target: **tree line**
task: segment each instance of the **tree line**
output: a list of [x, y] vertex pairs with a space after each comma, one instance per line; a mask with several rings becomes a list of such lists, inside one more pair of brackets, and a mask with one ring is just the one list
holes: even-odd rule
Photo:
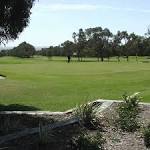
[[31, 45], [25, 42], [20, 44], [19, 46], [14, 48], [10, 50], [4, 51], [4, 50], [0, 52], [0, 56], [4, 56], [9, 55], [7, 56], [27, 57], [31, 57], [34, 55], [40, 55], [49, 57], [54, 56], [73, 56], [78, 58], [78, 61], [83, 61], [81, 60], [85, 57], [97, 57], [98, 62], [99, 61], [104, 61], [104, 58], [110, 59], [110, 57], [112, 57], [116, 56], [119, 62], [121, 57], [125, 57], [129, 62], [129, 56], [136, 56], [137, 59], [139, 55], [140, 56], [150, 56], [150, 34], [149, 30], [144, 36], [137, 35], [134, 33], [129, 34], [127, 31], [119, 31], [115, 34], [112, 33], [108, 28], [97, 27], [93, 28], [89, 28], [84, 30], [83, 29], [79, 29], [79, 31], [72, 34], [73, 41], [68, 40], [61, 44], [57, 46], [51, 46], [48, 48], [43, 48], [39, 51], [35, 51], [35, 48]]

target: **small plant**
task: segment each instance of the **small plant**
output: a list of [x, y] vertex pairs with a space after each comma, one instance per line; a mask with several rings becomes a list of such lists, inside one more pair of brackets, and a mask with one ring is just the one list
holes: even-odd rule
[[119, 117], [118, 122], [121, 129], [128, 132], [132, 132], [136, 130], [139, 127], [138, 122], [138, 117], [137, 119], [139, 112], [139, 102], [141, 98], [139, 97], [139, 93], [136, 93], [132, 95], [131, 96], [123, 95], [123, 99], [124, 101], [120, 104], [118, 109], [117, 110]]
[[150, 124], [145, 128], [144, 129], [144, 142], [146, 147], [149, 148], [150, 148]]
[[78, 106], [75, 110], [75, 116], [79, 118], [80, 122], [80, 124], [90, 129], [94, 129], [95, 127], [95, 123], [96, 113], [93, 109], [93, 107], [91, 103], [86, 103], [88, 104], [84, 104], [80, 106]]
[[104, 138], [103, 138], [101, 133], [99, 132], [96, 133], [96, 135], [89, 135], [85, 132], [83, 133], [77, 137], [73, 139], [72, 149], [75, 150], [102, 150], [104, 149], [103, 145], [105, 142]]

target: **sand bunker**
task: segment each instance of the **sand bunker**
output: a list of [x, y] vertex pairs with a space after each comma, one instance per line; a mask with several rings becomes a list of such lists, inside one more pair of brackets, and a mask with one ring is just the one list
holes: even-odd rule
[[6, 79], [6, 76], [2, 75], [0, 75], [0, 80], [2, 80]]

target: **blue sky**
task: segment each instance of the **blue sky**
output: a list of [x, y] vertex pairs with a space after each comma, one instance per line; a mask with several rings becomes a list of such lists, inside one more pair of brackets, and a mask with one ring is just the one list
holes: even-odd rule
[[29, 26], [20, 34], [18, 39], [14, 41], [9, 41], [8, 46], [16, 46], [20, 43], [24, 41], [31, 43], [35, 46], [39, 46], [48, 47], [51, 45], [58, 45], [67, 40], [72, 40], [72, 34], [74, 31], [77, 32], [79, 28], [86, 28], [100, 26], [104, 28], [106, 27], [110, 29], [114, 34], [119, 30], [127, 30], [129, 33], [134, 32], [137, 34], [142, 35], [147, 31], [147, 28], [150, 23], [150, 0], [41, 0], [37, 1], [33, 8]]

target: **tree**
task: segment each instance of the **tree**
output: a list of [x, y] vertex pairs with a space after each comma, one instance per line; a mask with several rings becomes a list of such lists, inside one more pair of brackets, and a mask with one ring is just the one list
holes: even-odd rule
[[[72, 37], [74, 41], [74, 51], [75, 57], [77, 54], [78, 49], [77, 44], [77, 35], [78, 37], [77, 33], [73, 32]], [[79, 61], [79, 58], [78, 59]]]
[[74, 47], [74, 43], [68, 40], [61, 44], [62, 48], [63, 47], [65, 54], [68, 58], [68, 64], [70, 62], [71, 58], [72, 54], [73, 56]]
[[127, 32], [128, 31], [123, 31], [119, 34], [121, 34], [121, 39], [123, 51], [123, 54], [126, 56], [127, 60], [128, 62], [129, 60], [129, 56], [128, 45], [127, 44], [129, 40], [129, 36]]
[[33, 5], [35, 0], [1, 0], [0, 3], [0, 45], [1, 43], [6, 44], [4, 43], [9, 41], [7, 40], [13, 40], [17, 38], [19, 33], [21, 33], [26, 26], [28, 26], [29, 22], [30, 15], [31, 13], [31, 9]]
[[50, 61], [52, 57], [52, 53], [53, 47], [50, 47], [46, 49], [46, 56], [47, 56]]
[[128, 52], [131, 56], [132, 55], [136, 56], [136, 60], [138, 63], [138, 59], [139, 47], [140, 37], [136, 35], [133, 33], [132, 32], [129, 36], [129, 39], [126, 47], [128, 48]]
[[117, 56], [118, 62], [120, 62], [121, 50], [120, 46], [121, 48], [120, 44], [121, 45], [120, 31], [119, 30], [115, 36], [114, 34], [113, 40], [113, 44], [112, 48], [113, 50], [114, 56]]
[[84, 29], [79, 29], [78, 37], [77, 42], [78, 47], [77, 45], [78, 49], [77, 51], [78, 61], [80, 61], [80, 57], [82, 62], [82, 58], [84, 54], [84, 50], [86, 46], [86, 36], [84, 31], [82, 30]]
[[42, 56], [47, 56], [47, 48], [43, 48], [40, 50], [35, 52], [38, 54]]
[[103, 60], [104, 55], [106, 55], [109, 61], [109, 59], [111, 51], [111, 45], [112, 47], [111, 40], [111, 39], [113, 35], [108, 28], [105, 28], [102, 32], [102, 36], [101, 34], [102, 38], [103, 45], [102, 52], [101, 56], [102, 54], [101, 58], [102, 62]]
[[9, 50], [1, 50], [0, 53], [0, 57], [7, 56], [8, 56], [8, 54]]
[[102, 36], [102, 28], [100, 27], [96, 27], [94, 28], [90, 28], [86, 29], [86, 33], [88, 41], [87, 40], [88, 45], [92, 50], [93, 48], [95, 52], [98, 59], [98, 62], [100, 57], [101, 57], [101, 61], [103, 61], [103, 57], [102, 53], [103, 43], [101, 36]]
[[62, 48], [63, 47], [65, 55], [68, 56], [72, 56], [74, 48], [74, 43], [68, 40], [61, 44]]
[[146, 38], [143, 40], [144, 50], [144, 55], [146, 56], [150, 56], [150, 37]]
[[110, 53], [110, 46], [109, 48], [110, 44], [109, 45], [110, 41], [110, 37], [112, 37], [112, 33], [108, 30], [110, 29], [105, 28], [104, 30], [100, 27], [96, 27], [94, 28], [90, 28], [86, 29], [86, 33], [88, 41], [88, 43], [87, 41], [88, 45], [92, 47], [96, 53], [96, 57], [97, 56], [99, 62], [99, 58], [101, 57], [101, 61], [103, 62], [104, 61], [104, 57], [106, 54], [108, 58], [110, 56], [109, 51]]
[[24, 58], [28, 58], [33, 57], [34, 53], [35, 55], [35, 50], [34, 46], [31, 45], [25, 42], [21, 43], [18, 47], [14, 48], [13, 52], [14, 50], [14, 56]]
[[72, 38], [74, 39], [74, 43], [77, 44], [77, 34], [74, 32], [73, 31]]
[[109, 42], [108, 42], [105, 48], [105, 58], [106, 56], [109, 62], [111, 55], [112, 57], [113, 51], [113, 42], [111, 41]]

